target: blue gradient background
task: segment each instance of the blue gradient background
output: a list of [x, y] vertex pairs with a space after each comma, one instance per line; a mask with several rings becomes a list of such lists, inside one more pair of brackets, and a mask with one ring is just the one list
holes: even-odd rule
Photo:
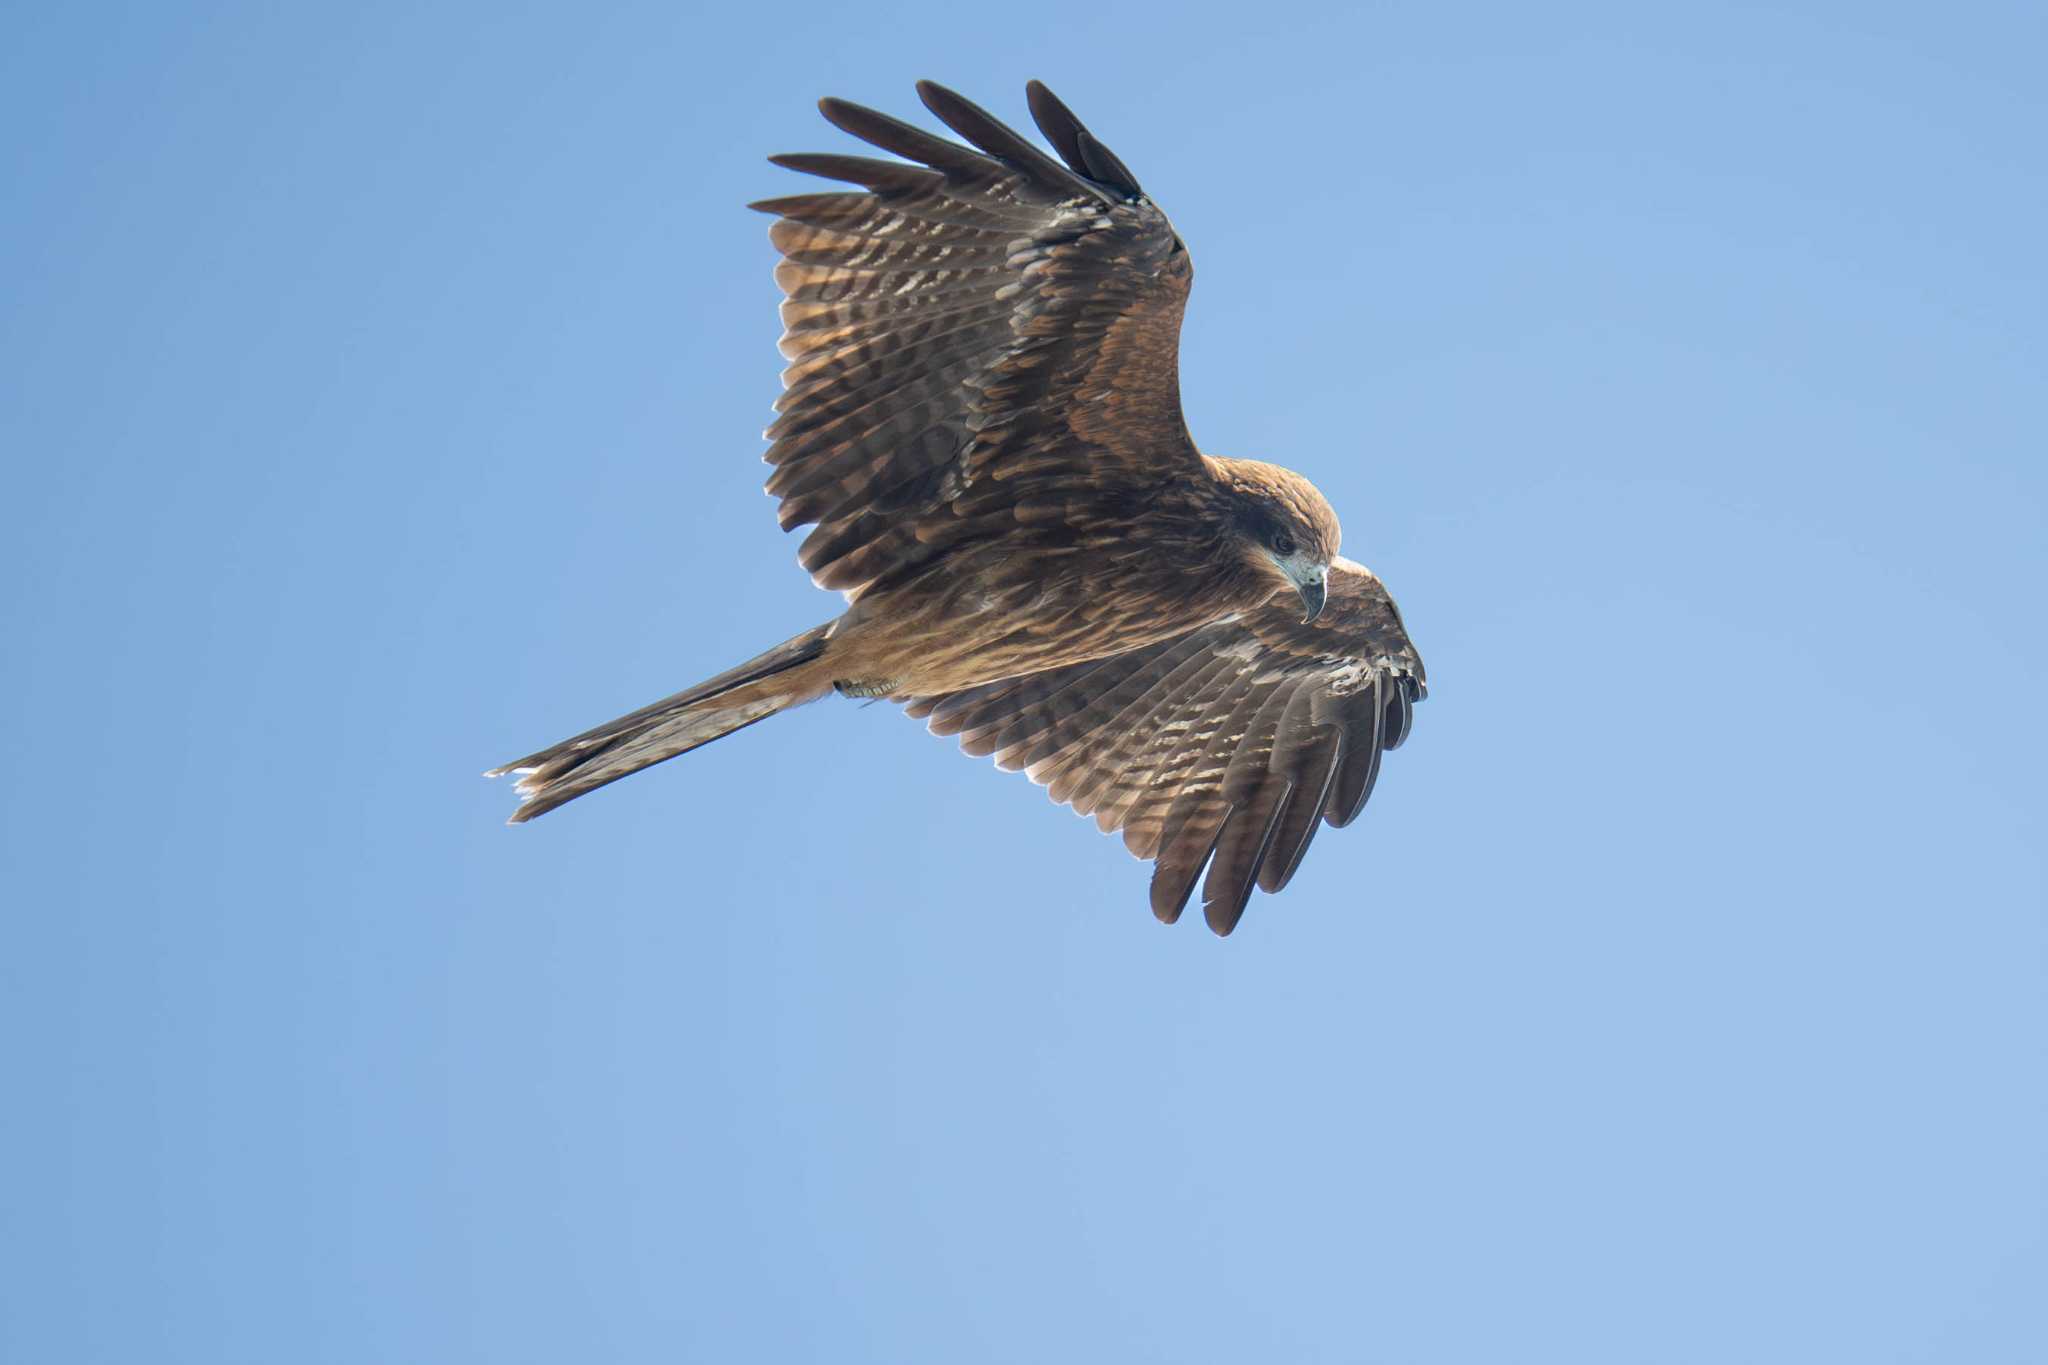
[[[2048, 960], [2044, 875], [2046, 40], [2039, 6], [1383, 6], [1359, 9], [798, 5], [10, 7], [0, 54], [0, 416], [6, 501], [0, 1356], [11, 1362], [707, 1361], [2038, 1362], [2048, 1358]], [[884, 707], [815, 706], [511, 832], [511, 793], [476, 772], [695, 680], [832, 613], [773, 526], [756, 457], [778, 366], [767, 223], [739, 205], [796, 186], [764, 154], [844, 147], [810, 105], [831, 91], [908, 114], [926, 74], [1021, 120], [1023, 80], [1047, 78], [1140, 173], [1192, 244], [1199, 276], [1184, 349], [1191, 423], [1209, 450], [1278, 459], [1317, 480], [1406, 609], [1435, 686], [1361, 825], [1325, 835], [1283, 899], [1258, 898], [1234, 939], [1155, 925], [1122, 847]]]

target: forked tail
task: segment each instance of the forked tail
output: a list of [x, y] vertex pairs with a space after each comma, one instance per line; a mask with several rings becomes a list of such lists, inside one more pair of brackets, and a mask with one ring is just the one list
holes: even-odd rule
[[666, 759], [685, 753], [800, 703], [815, 699], [831, 687], [822, 670], [804, 667], [823, 657], [831, 627], [829, 623], [795, 637], [750, 661], [684, 691], [485, 774], [488, 778], [519, 773], [516, 789], [523, 799], [509, 823], [525, 822], [583, 794]]

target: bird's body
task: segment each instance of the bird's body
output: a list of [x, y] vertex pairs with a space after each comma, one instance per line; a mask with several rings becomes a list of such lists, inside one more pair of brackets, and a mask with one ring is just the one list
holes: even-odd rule
[[1339, 557], [1336, 515], [1307, 479], [1274, 465], [1199, 454], [1181, 420], [1176, 351], [1192, 270], [1180, 239], [1121, 163], [1035, 82], [1031, 109], [1064, 165], [949, 91], [921, 84], [928, 106], [976, 147], [945, 141], [862, 107], [824, 100], [828, 119], [909, 162], [830, 156], [777, 157], [778, 163], [868, 187], [764, 202], [783, 261], [785, 388], [767, 454], [783, 527], [812, 525], [798, 558], [817, 583], [849, 597], [841, 616], [695, 688], [498, 770], [523, 772], [521, 821], [643, 767], [830, 692], [900, 701], [974, 752], [995, 753], [1155, 861], [1154, 911], [1173, 920], [1206, 865], [1205, 915], [1220, 933], [1233, 927], [1254, 882], [1274, 891], [1290, 876], [1319, 820], [1347, 823], [1371, 789], [1381, 753], [1404, 739], [1423, 671], [1385, 591], [1367, 570]]
[[[1024, 519], [1004, 533], [962, 547], [899, 583], [883, 585], [852, 604], [836, 624], [830, 655], [846, 680], [864, 683], [863, 694], [902, 700], [951, 692], [1018, 675], [1087, 662], [1182, 634], [1192, 627], [1262, 608], [1277, 594], [1292, 599], [1293, 591], [1232, 552], [1225, 543], [1231, 485], [1214, 480], [1167, 484], [1155, 490], [1111, 491], [1085, 513], [1069, 506], [1037, 528]], [[1155, 532], [1160, 525], [1182, 526], [1194, 534], [1166, 541]], [[1116, 577], [1115, 592], [1104, 592], [1105, 565]]]

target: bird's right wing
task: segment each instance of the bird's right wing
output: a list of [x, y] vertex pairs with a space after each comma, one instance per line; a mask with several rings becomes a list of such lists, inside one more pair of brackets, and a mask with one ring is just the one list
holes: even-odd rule
[[835, 155], [778, 155], [777, 165], [865, 186], [865, 192], [806, 194], [753, 205], [778, 217], [770, 236], [782, 253], [784, 388], [766, 455], [783, 528], [815, 523], [798, 556], [819, 586], [859, 594], [964, 542], [1025, 527], [1072, 542], [1086, 539], [1092, 518], [1128, 512], [1132, 499], [1164, 479], [1193, 477], [1200, 463], [1181, 416], [1177, 340], [1192, 271], [1180, 240], [1125, 167], [1041, 84], [1028, 87], [1032, 113], [1065, 165], [953, 92], [924, 81], [918, 90], [931, 111], [975, 146], [963, 146], [844, 100], [820, 101], [828, 121], [908, 162]]
[[908, 709], [938, 734], [960, 736], [962, 747], [1048, 787], [1051, 798], [1095, 819], [1105, 833], [1120, 829], [1132, 854], [1155, 862], [1150, 901], [1159, 919], [1176, 920], [1206, 866], [1203, 900], [1206, 922], [1220, 935], [1236, 927], [1254, 885], [1275, 893], [1292, 877], [1321, 821], [1340, 827], [1356, 818], [1374, 787], [1383, 753], [1403, 743], [1426, 687], [1423, 666], [1382, 583], [1361, 566], [1340, 558], [1332, 566], [1328, 604], [1314, 623], [1300, 623], [1291, 601], [1114, 657], [915, 701]]

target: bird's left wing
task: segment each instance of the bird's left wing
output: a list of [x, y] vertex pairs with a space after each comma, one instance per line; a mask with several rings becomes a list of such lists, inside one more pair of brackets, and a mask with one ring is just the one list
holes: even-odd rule
[[798, 556], [817, 584], [858, 597], [876, 583], [918, 569], [954, 546], [1000, 534], [1086, 539], [1091, 518], [1123, 512], [1163, 481], [1193, 477], [1201, 466], [1179, 408], [1178, 335], [1192, 270], [1179, 238], [1127, 169], [1041, 84], [1028, 87], [1032, 113], [1065, 165], [955, 93], [925, 81], [918, 88], [929, 109], [974, 146], [949, 141], [868, 108], [831, 98], [819, 104], [828, 121], [905, 161], [834, 155], [774, 156], [778, 165], [864, 186], [864, 191], [797, 195], [752, 205], [778, 217], [770, 236], [782, 254], [784, 385], [765, 458], [777, 467], [768, 482], [784, 529], [815, 523]]
[[1202, 899], [1207, 924], [1220, 935], [1235, 928], [1254, 885], [1275, 893], [1292, 877], [1321, 821], [1342, 827], [1358, 815], [1374, 787], [1383, 754], [1404, 742], [1425, 687], [1423, 666], [1382, 583], [1362, 566], [1340, 558], [1332, 566], [1328, 604], [1314, 623], [1301, 623], [1290, 601], [1124, 654], [917, 701], [907, 708], [938, 734], [960, 736], [962, 747], [1048, 787], [1051, 798], [1095, 819], [1104, 833], [1121, 829], [1129, 851], [1156, 864], [1150, 891], [1153, 912], [1168, 923], [1177, 919], [1206, 865]]

